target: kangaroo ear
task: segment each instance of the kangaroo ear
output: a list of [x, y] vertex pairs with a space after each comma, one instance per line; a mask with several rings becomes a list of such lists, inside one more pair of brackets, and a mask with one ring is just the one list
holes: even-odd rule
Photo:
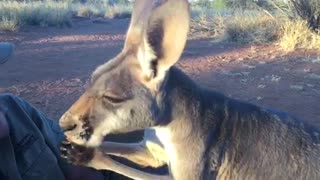
[[139, 45], [143, 42], [144, 34], [144, 30], [145, 30], [148, 23], [149, 18], [151, 14], [153, 6], [153, 0], [135, 0], [134, 6], [128, 31], [126, 36], [125, 45], [124, 49], [126, 50], [130, 49], [136, 50]]
[[166, 72], [177, 62], [181, 55], [186, 43], [189, 26], [190, 17], [189, 12], [189, 4], [187, 0], [136, 0], [135, 6], [127, 36], [125, 47], [136, 47], [136, 55], [144, 75], [149, 80], [162, 80], [165, 76]]

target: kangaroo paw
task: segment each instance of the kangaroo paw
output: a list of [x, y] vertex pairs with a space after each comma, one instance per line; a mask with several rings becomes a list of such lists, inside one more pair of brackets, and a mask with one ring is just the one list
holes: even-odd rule
[[71, 142], [69, 142], [63, 141], [60, 147], [61, 157], [67, 161], [68, 162], [75, 165], [80, 165], [84, 166], [88, 164], [94, 158], [95, 150], [94, 148], [91, 148], [83, 146], [77, 145]]

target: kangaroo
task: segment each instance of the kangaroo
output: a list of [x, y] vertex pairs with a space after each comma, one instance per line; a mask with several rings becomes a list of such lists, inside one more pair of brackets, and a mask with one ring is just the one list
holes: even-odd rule
[[[86, 166], [101, 170], [110, 170], [134, 179], [161, 179], [194, 180], [198, 179], [243, 180], [320, 179], [320, 160], [319, 131], [311, 126], [285, 114], [262, 108], [254, 105], [229, 98], [219, 93], [200, 87], [174, 65], [181, 56], [186, 43], [189, 30], [190, 10], [188, 0], [136, 0], [132, 16], [123, 49], [117, 56], [99, 67], [92, 74], [90, 85], [84, 93], [61, 118], [59, 123], [68, 140], [61, 147], [62, 157], [74, 164]], [[141, 142], [133, 143], [120, 143], [103, 141], [105, 135], [129, 132], [136, 130], [144, 130], [144, 137]], [[142, 166], [158, 167], [168, 165], [169, 173], [164, 175], [152, 174], [115, 161], [109, 155], [122, 157]]]

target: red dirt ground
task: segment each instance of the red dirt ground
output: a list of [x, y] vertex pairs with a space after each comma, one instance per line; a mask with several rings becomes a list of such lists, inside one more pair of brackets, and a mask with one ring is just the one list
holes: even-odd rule
[[[83, 91], [93, 70], [99, 65], [116, 55], [121, 49], [123, 45], [125, 32], [128, 25], [128, 20], [115, 20], [95, 21], [87, 19], [77, 19], [74, 23], [72, 28], [26, 27], [16, 33], [0, 33], [0, 41], [10, 41], [16, 44], [15, 54], [9, 62], [0, 66], [0, 93], [13, 93], [25, 99], [54, 119], [58, 119], [61, 115], [79, 96]], [[299, 118], [310, 122], [320, 127], [320, 55], [313, 51], [299, 50], [289, 53], [282, 52], [277, 45], [251, 46], [246, 46], [223, 43], [213, 43], [210, 38], [201, 37], [197, 38], [191, 35], [182, 58], [177, 66], [181, 68], [201, 85], [224, 93], [229, 96], [263, 106], [275, 108], [289, 113]]]

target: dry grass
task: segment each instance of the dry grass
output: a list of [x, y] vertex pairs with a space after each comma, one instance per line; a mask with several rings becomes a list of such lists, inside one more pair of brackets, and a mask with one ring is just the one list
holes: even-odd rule
[[113, 6], [109, 5], [105, 2], [101, 1], [97, 1], [89, 2], [84, 4], [77, 2], [72, 4], [71, 1], [54, 1], [50, 0], [44, 1], [27, 1], [23, 2], [11, 1], [4, 0], [6, 1], [0, 1], [0, 30], [7, 31], [16, 31], [20, 26], [25, 25], [56, 26], [58, 27], [69, 26], [71, 25], [72, 17], [73, 15], [85, 17], [96, 17], [119, 18], [125, 18], [130, 17], [131, 13], [132, 5], [130, 4], [118, 4]]
[[202, 12], [198, 12], [193, 15], [193, 20], [191, 25], [193, 32], [201, 32], [205, 33], [218, 40], [223, 41], [228, 41], [240, 43], [266, 43], [274, 41], [279, 35], [279, 31], [280, 27], [278, 21], [271, 16], [265, 13], [257, 11], [240, 11], [236, 12], [226, 11], [222, 11], [218, 13]]
[[238, 12], [232, 17], [227, 19], [226, 22], [225, 30], [228, 40], [230, 41], [242, 43], [266, 43], [274, 41], [278, 36], [280, 27], [278, 21], [272, 17], [264, 13], [260, 12], [247, 12], [249, 13], [242, 12]]
[[10, 18], [2, 17], [2, 19], [0, 19], [0, 30], [5, 31], [15, 32], [16, 31], [19, 29], [19, 22], [17, 18], [13, 17]]
[[293, 9], [294, 9], [294, 13], [295, 13], [300, 17], [307, 22], [309, 27], [314, 30], [319, 29], [320, 29], [320, 0], [291, 0], [291, 4]]
[[132, 6], [124, 5], [120, 4], [118, 5], [117, 5], [110, 7], [111, 6], [107, 7], [107, 9], [105, 15], [105, 17], [110, 18], [130, 18], [131, 16]]
[[90, 17], [94, 14], [92, 8], [91, 10], [90, 6], [80, 6], [78, 7], [77, 8], [76, 15], [82, 17]]
[[131, 16], [132, 5], [130, 4], [119, 4], [111, 6], [106, 3], [88, 3], [84, 4], [78, 3], [74, 3], [76, 4], [72, 4], [72, 9], [74, 13], [78, 16], [85, 17], [97, 17], [116, 18], [127, 18]]
[[103, 5], [99, 6], [95, 4], [82, 4], [78, 3], [80, 4], [73, 4], [73, 11], [77, 16], [84, 17], [103, 17], [106, 11], [106, 7], [102, 4]]
[[214, 11], [207, 9], [205, 10], [199, 7], [197, 7], [193, 9], [192, 14], [191, 27], [191, 31], [194, 33], [202, 33], [213, 38], [218, 39], [219, 39], [224, 36], [225, 25], [225, 21], [226, 17], [230, 16], [229, 12], [227, 11]]
[[[311, 24], [293, 17], [294, 20], [269, 14], [261, 10], [248, 10], [236, 12], [226, 8], [218, 3], [217, 7], [221, 7], [216, 9], [198, 6], [192, 7], [192, 32], [199, 32], [211, 37], [219, 41], [228, 41], [247, 44], [250, 43], [267, 43], [279, 40], [279, 43], [284, 50], [291, 50], [297, 48], [320, 49], [320, 37], [319, 33], [312, 31], [308, 28]], [[46, 1], [25, 2], [9, 1], [0, 1], [0, 30], [7, 31], [17, 31], [19, 27], [26, 24], [30, 25], [51, 26], [70, 26], [73, 15], [85, 17], [127, 18], [131, 16], [132, 4], [117, 4], [112, 6], [103, 1], [90, 1], [84, 4], [72, 1], [54, 1], [48, 0]]]
[[294, 15], [294, 13], [290, 12], [290, 8], [282, 5], [284, 7], [277, 6], [277, 9], [272, 14], [266, 11], [261, 10], [255, 10], [233, 11], [227, 9], [223, 10], [214, 10], [203, 7], [194, 7], [193, 11], [191, 28], [193, 33], [201, 33], [207, 36], [209, 36], [218, 41], [226, 41], [246, 44], [257, 43], [271, 43], [278, 42], [283, 49], [289, 51], [299, 48], [314, 49], [320, 49], [320, 31], [315, 31], [310, 28], [310, 23]]
[[316, 49], [320, 50], [320, 33], [315, 32], [309, 29], [308, 23], [307, 21], [299, 20], [290, 21], [292, 20], [286, 20], [283, 24], [281, 30], [281, 35], [279, 41], [280, 46], [284, 49], [288, 51], [291, 51], [297, 48]]
[[[69, 6], [67, 3], [50, 1], [46, 2], [32, 2], [24, 3], [26, 2], [6, 1], [0, 1], [0, 19], [6, 19], [10, 21], [1, 21], [1, 27], [6, 26], [4, 25], [9, 23], [16, 26], [12, 26], [12, 29], [17, 29], [18, 25], [22, 25], [27, 24], [31, 25], [54, 26], [67, 26], [71, 24], [71, 15], [69, 10]], [[2, 28], [0, 30], [5, 30], [5, 28]]]

